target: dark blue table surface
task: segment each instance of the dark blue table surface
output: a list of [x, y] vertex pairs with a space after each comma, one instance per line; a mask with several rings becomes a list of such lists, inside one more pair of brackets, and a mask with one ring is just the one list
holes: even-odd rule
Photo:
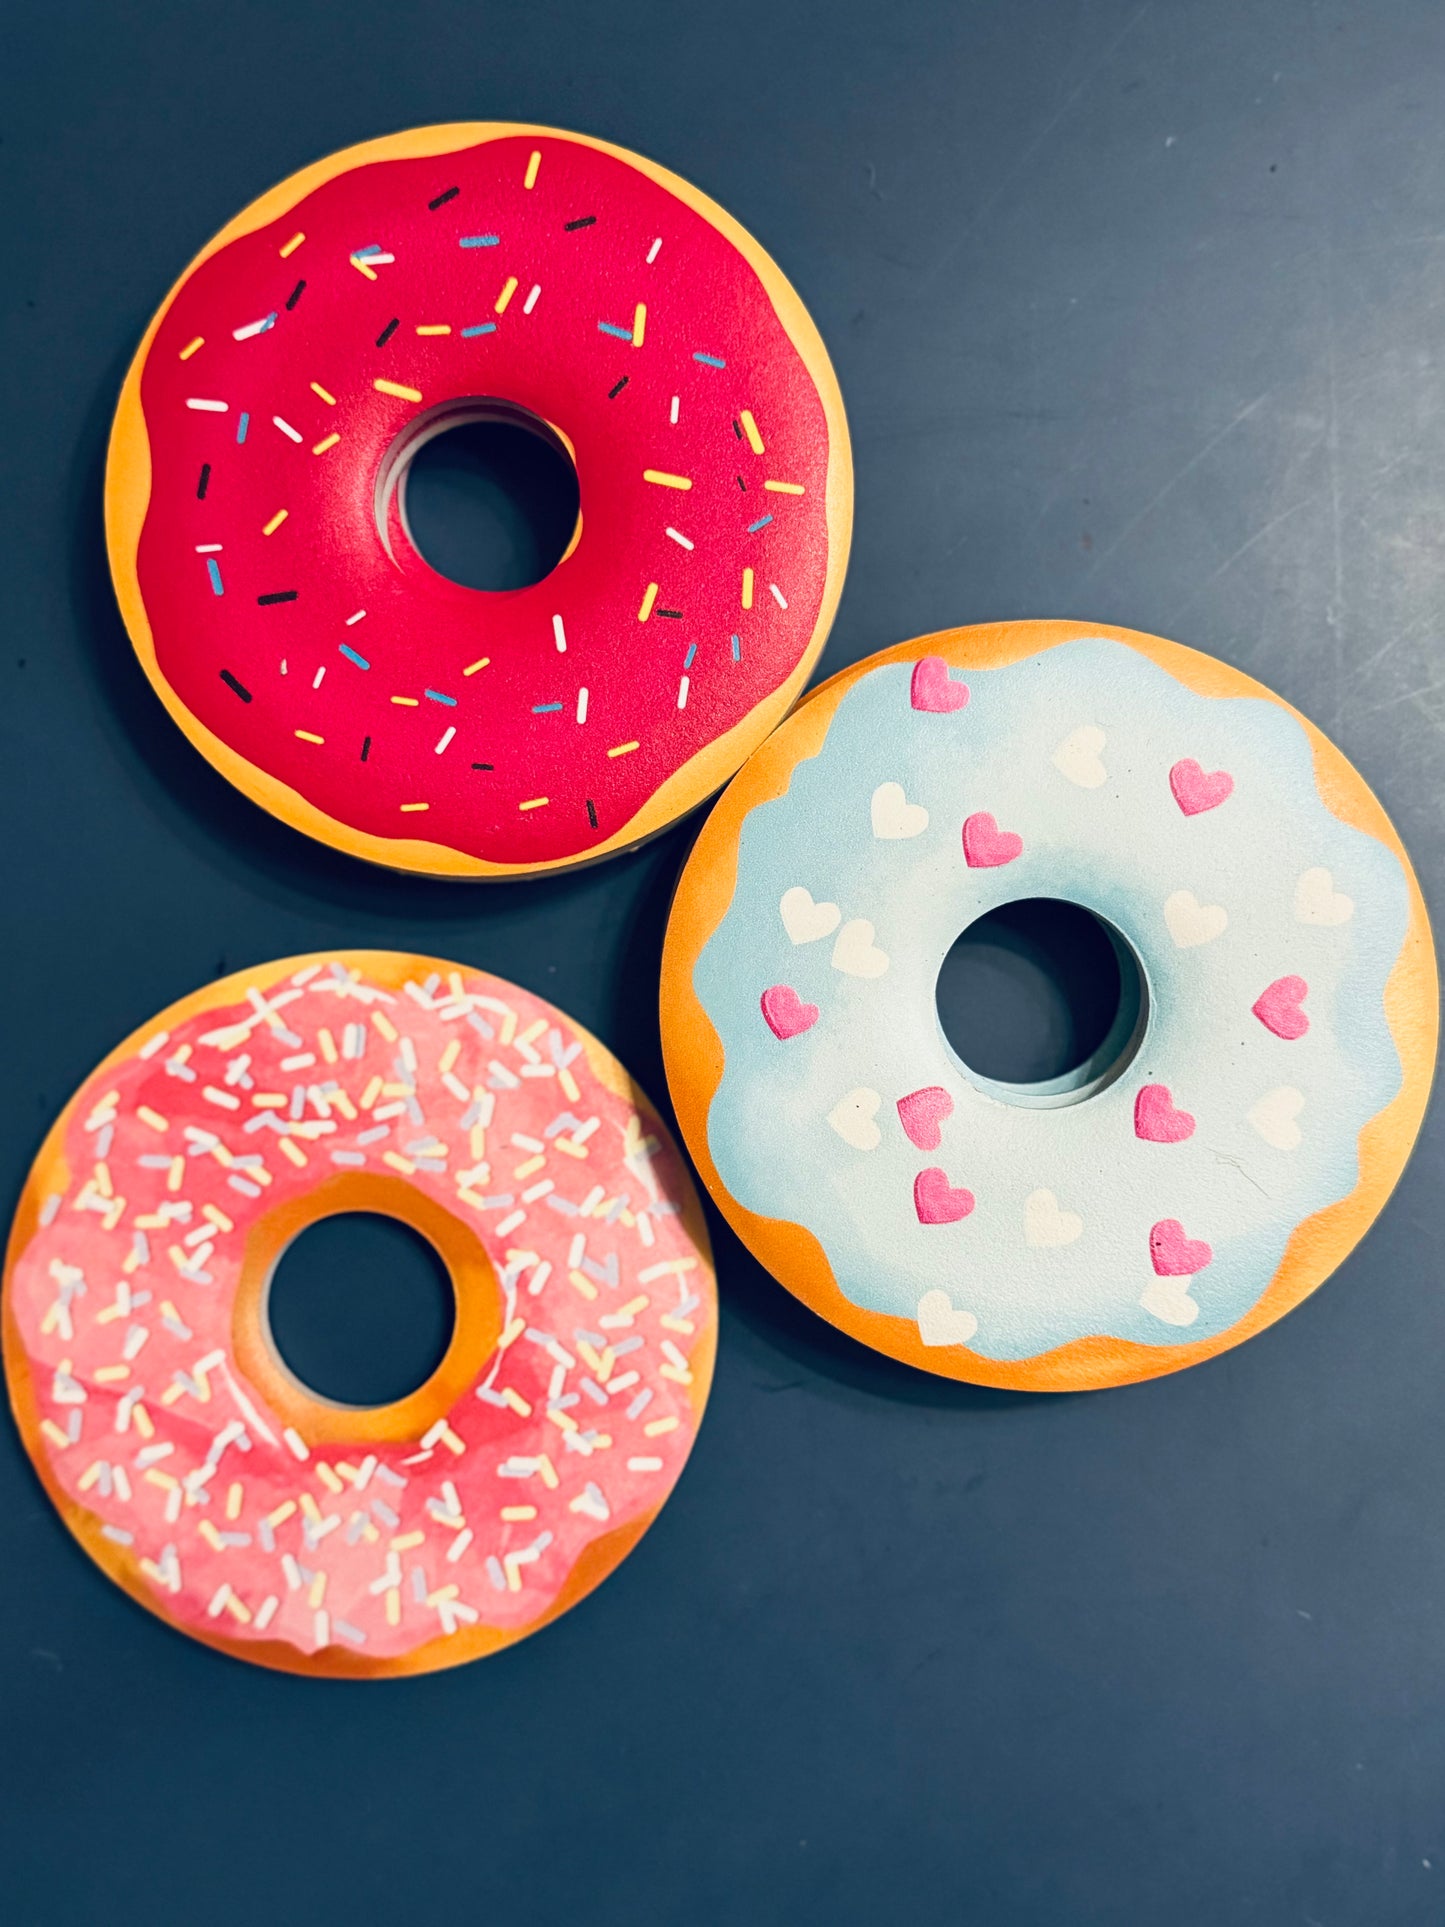
[[[1380, 791], [1438, 903], [1445, 859], [1445, 363], [1445, 12], [1424, 0], [1059, 0], [668, 4], [76, 4], [17, 8], [0, 59], [3, 646], [0, 651], [5, 1006], [0, 1184], [12, 1200], [49, 1118], [107, 1047], [174, 996], [247, 961], [334, 944], [413, 947], [487, 966], [548, 995], [597, 1031], [662, 1099], [654, 984], [669, 893], [691, 829], [573, 880], [470, 890], [390, 877], [334, 857], [273, 823], [215, 778], [169, 724], [135, 666], [108, 592], [98, 505], [104, 434], [129, 352], [176, 271], [218, 225], [269, 183], [331, 148], [409, 123], [494, 116], [577, 126], [643, 150], [703, 186], [754, 231], [791, 274], [832, 349], [852, 422], [858, 486], [853, 565], [824, 670], [933, 626], [1044, 614], [1129, 624], [1212, 650], [1277, 688], [1330, 732]], [[1441, 1428], [1445, 1139], [1437, 1112], [1385, 1217], [1332, 1283], [1279, 1327], [1203, 1369], [1136, 1389], [1048, 1400], [990, 1394], [916, 1376], [833, 1335], [719, 1233], [723, 1341], [711, 1412], [685, 1481], [650, 1537], [599, 1594], [538, 1639], [468, 1670], [358, 1687], [280, 1677], [225, 1661], [143, 1615], [96, 1572], [57, 1523], [7, 1422], [0, 1429], [0, 1915], [20, 1927], [99, 1921], [657, 1923], [1419, 1924], [1445, 1919], [1445, 1428]]]

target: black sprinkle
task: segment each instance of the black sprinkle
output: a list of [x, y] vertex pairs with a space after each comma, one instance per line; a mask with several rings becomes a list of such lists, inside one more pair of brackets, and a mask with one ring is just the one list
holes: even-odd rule
[[627, 384], [630, 378], [625, 375], [608, 392], [608, 399], [615, 398]]
[[746, 492], [746, 483], [740, 474], [736, 478], [740, 488], [744, 492]]
[[384, 346], [399, 327], [399, 318], [393, 318], [387, 325], [377, 339], [375, 344], [378, 348]]
[[266, 606], [293, 601], [298, 598], [298, 591], [294, 590], [275, 592], [259, 595], [257, 601], [259, 605]]
[[364, 762], [368, 760], [370, 746], [372, 738], [369, 735], [364, 738], [360, 756], [360, 760]]
[[294, 309], [306, 286], [305, 278], [299, 280], [285, 303], [286, 310], [290, 311]]
[[595, 829], [598, 827], [598, 820], [592, 799], [586, 799], [586, 806], [590, 825]]
[[732, 424], [734, 428], [735, 435], [740, 441], [742, 438], [742, 432], [739, 421], [735, 418]]
[[427, 203], [430, 211], [435, 211], [448, 202], [459, 195], [459, 187], [452, 186]]
[[487, 763], [473, 763], [471, 767], [475, 770], [482, 771], [493, 771], [494, 765]]
[[564, 225], [564, 231], [573, 231], [595, 223], [597, 217], [592, 214], [569, 222]]
[[197, 499], [205, 499], [211, 472], [211, 466], [208, 462], [201, 465], [197, 489]]
[[222, 681], [244, 702], [249, 703], [253, 700], [251, 692], [245, 688], [235, 675], [228, 670], [221, 670], [220, 674]]
[[683, 612], [675, 610], [658, 608], [655, 612], [659, 617], [677, 619], [681, 619]]

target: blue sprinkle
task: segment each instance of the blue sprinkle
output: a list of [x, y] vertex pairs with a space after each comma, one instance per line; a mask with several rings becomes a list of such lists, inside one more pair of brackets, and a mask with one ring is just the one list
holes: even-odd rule
[[597, 325], [600, 331], [623, 340], [632, 341], [632, 328], [623, 327], [608, 323], [600, 320]]
[[693, 356], [694, 360], [709, 366], [721, 369], [726, 367], [726, 363], [723, 359], [701, 352], [695, 351]]
[[213, 591], [216, 596], [224, 595], [224, 591], [219, 567], [214, 558], [207, 558], [207, 566]]
[[246, 439], [250, 417], [248, 412], [242, 412], [239, 418], [236, 439], [238, 444], [243, 444]]
[[773, 518], [771, 514], [767, 514], [749, 526], [747, 530], [749, 534], [755, 533], [771, 522]]
[[496, 331], [497, 324], [493, 322], [487, 322], [482, 324], [464, 328], [460, 331], [462, 338], [470, 338], [487, 334]]
[[695, 657], [698, 645], [694, 642], [689, 645], [683, 666], [685, 671], [690, 668]]
[[383, 251], [379, 244], [369, 244], [368, 246], [353, 251], [353, 259], [365, 259]]
[[537, 714], [547, 713], [561, 710], [563, 706], [561, 702], [555, 702], [533, 706], [532, 713]]
[[276, 326], [277, 316], [277, 311], [272, 311], [266, 318], [262, 328], [259, 332], [263, 333], [268, 331]]
[[741, 660], [741, 645], [739, 635], [733, 633], [731, 640], [733, 661], [737, 662]]
[[428, 699], [450, 706], [456, 706], [459, 699], [431, 689], [427, 689], [423, 692]]
[[342, 643], [338, 645], [341, 653], [351, 662], [363, 670], [369, 670], [370, 666], [369, 662], [348, 645]]
[[464, 248], [489, 247], [498, 245], [500, 237], [495, 234], [486, 234], [459, 238], [459, 245]]

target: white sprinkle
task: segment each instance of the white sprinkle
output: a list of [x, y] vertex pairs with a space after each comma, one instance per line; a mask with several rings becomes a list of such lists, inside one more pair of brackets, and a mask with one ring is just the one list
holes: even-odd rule
[[216, 1618], [226, 1606], [232, 1596], [232, 1589], [229, 1583], [223, 1581], [221, 1585], [212, 1596], [207, 1608], [208, 1617]]
[[223, 546], [217, 542], [195, 546], [194, 552], [198, 554], [212, 554], [222, 552]]
[[565, 653], [567, 646], [562, 615], [554, 614], [552, 618], [552, 626], [556, 648], [559, 653]]
[[314, 1641], [317, 1648], [326, 1647], [330, 1642], [330, 1617], [324, 1608], [315, 1612], [313, 1619], [313, 1627]]
[[632, 1472], [641, 1473], [662, 1471], [664, 1461], [659, 1457], [643, 1456], [628, 1458], [627, 1469]]
[[279, 416], [273, 416], [273, 424], [284, 434], [295, 443], [300, 444], [303, 440], [301, 433]]
[[455, 726], [449, 726], [435, 746], [435, 754], [439, 755], [444, 752], [456, 734]]
[[170, 1031], [162, 1031], [150, 1039], [141, 1048], [138, 1054], [141, 1059], [149, 1059], [159, 1051], [170, 1039]]
[[770, 591], [780, 608], [786, 610], [788, 605], [781, 591], [776, 583], [770, 583], [769, 587]]
[[187, 398], [186, 403], [187, 408], [198, 411], [207, 412], [228, 412], [229, 405], [225, 401], [195, 398]]
[[669, 420], [671, 425], [677, 425], [679, 417], [679, 410], [680, 400], [679, 396], [674, 395], [671, 400]]
[[346, 626], [351, 626], [365, 617], [366, 611], [362, 609], [346, 619]]
[[313, 680], [313, 689], [319, 688], [326, 672], [325, 664], [317, 669], [316, 674]]
[[279, 1598], [275, 1595], [268, 1595], [257, 1611], [254, 1620], [254, 1626], [257, 1631], [264, 1631], [274, 1617], [279, 1607]]
[[685, 708], [691, 679], [685, 674], [680, 678], [680, 683], [677, 702], [677, 707], [680, 711]]
[[665, 529], [666, 535], [672, 539], [686, 550], [691, 551], [695, 548], [695, 544], [673, 527], [669, 526]]
[[576, 714], [576, 720], [579, 725], [585, 723], [587, 715], [588, 703], [588, 688], [584, 686], [579, 689]]
[[232, 330], [233, 339], [239, 342], [256, 336], [268, 330], [274, 325], [277, 318], [274, 311], [262, 318]]
[[541, 292], [540, 284], [534, 284], [524, 302], [522, 312], [529, 315], [532, 311]]
[[646, 262], [649, 266], [654, 262], [659, 252], [662, 245], [662, 237], [657, 237], [653, 242], [646, 257]]
[[134, 1535], [131, 1531], [112, 1524], [106, 1524], [101, 1528], [103, 1536], [116, 1543], [125, 1546], [131, 1545], [134, 1541]]
[[467, 1527], [462, 1530], [453, 1541], [445, 1556], [448, 1562], [455, 1563], [461, 1558], [467, 1547], [472, 1541], [474, 1536], [471, 1528]]
[[497, 1236], [506, 1236], [516, 1229], [525, 1221], [526, 1213], [524, 1209], [517, 1209], [510, 1213], [496, 1225], [496, 1232]]
[[297, 1459], [301, 1461], [309, 1460], [310, 1454], [309, 1447], [293, 1427], [287, 1426], [283, 1431], [283, 1437], [287, 1445]]

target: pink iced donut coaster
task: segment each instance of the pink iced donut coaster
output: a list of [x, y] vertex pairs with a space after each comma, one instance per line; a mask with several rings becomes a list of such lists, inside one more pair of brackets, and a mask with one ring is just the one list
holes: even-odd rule
[[[903, 644], [845, 670], [812, 695], [740, 771], [699, 836], [674, 899], [663, 964], [663, 1046], [681, 1129], [708, 1187], [743, 1239], [789, 1288], [836, 1325], [881, 1350], [945, 1376], [1037, 1390], [1083, 1389], [1166, 1373], [1232, 1346], [1282, 1315], [1325, 1278], [1366, 1231], [1403, 1167], [1424, 1109], [1433, 1063], [1438, 1008], [1430, 933], [1414, 872], [1382, 807], [1336, 747], [1270, 691], [1211, 657], [1138, 633], [1042, 621], [958, 630]], [[960, 933], [991, 910], [1049, 897], [1093, 913], [1120, 959], [1120, 1006], [1107, 1034], [1075, 1070], [1038, 1085], [1009, 1085], [970, 1070], [944, 1036], [935, 995], [941, 966]]]
[[[285, 822], [339, 849], [400, 869], [464, 878], [539, 873], [635, 846], [714, 792], [789, 709], [822, 649], [841, 590], [851, 530], [852, 467], [841, 396], [821, 338], [797, 294], [760, 244], [707, 196], [643, 157], [578, 133], [506, 123], [466, 123], [408, 131], [355, 146], [302, 169], [245, 209], [190, 264], [148, 329], [120, 394], [106, 474], [106, 532], [117, 597], [141, 664], [178, 725], [221, 774]], [[526, 427], [575, 468], [581, 508], [565, 555], [539, 583], [494, 594], [455, 584], [429, 567], [411, 539], [406, 507], [410, 458], [439, 432], [478, 419]]]
[[[647, 1100], [599, 1042], [539, 997], [473, 969], [391, 952], [346, 952], [287, 959], [222, 979], [158, 1015], [103, 1061], [62, 1112], [35, 1161], [14, 1219], [4, 1277], [4, 1359], [12, 1407], [36, 1469], [74, 1535], [113, 1579], [169, 1624], [236, 1657], [295, 1672], [374, 1677], [452, 1666], [510, 1644], [572, 1606], [625, 1558], [670, 1493], [689, 1454], [710, 1385], [716, 1334], [715, 1278], [697, 1197], [679, 1153]], [[390, 1214], [429, 1239], [446, 1263], [457, 1299], [454, 1337], [432, 1378], [398, 1403], [362, 1410], [322, 1400], [300, 1385], [278, 1356], [266, 1318], [268, 1283], [285, 1246], [315, 1220], [352, 1210]]]

